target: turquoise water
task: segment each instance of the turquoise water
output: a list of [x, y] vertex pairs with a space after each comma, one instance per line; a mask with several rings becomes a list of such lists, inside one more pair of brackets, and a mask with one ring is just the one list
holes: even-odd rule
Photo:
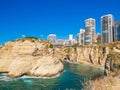
[[90, 79], [92, 79], [96, 77], [104, 75], [103, 74], [103, 70], [96, 68], [90, 67], [92, 66], [88, 66], [77, 64], [72, 64], [65, 62], [64, 63], [64, 70], [61, 74], [50, 78], [44, 77], [45, 78], [39, 77], [40, 78], [36, 77], [25, 76], [18, 78], [14, 79], [8, 78], [6, 73], [1, 73], [0, 76], [0, 90], [82, 90], [83, 87], [85, 82]]

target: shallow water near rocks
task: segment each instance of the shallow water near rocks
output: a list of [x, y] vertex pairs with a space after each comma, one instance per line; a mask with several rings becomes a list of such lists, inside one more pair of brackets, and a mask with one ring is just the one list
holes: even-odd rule
[[66, 62], [64, 62], [64, 71], [60, 74], [57, 75], [53, 77], [40, 77], [28, 76], [24, 76], [17, 78], [13, 79], [6, 76], [8, 75], [5, 73], [1, 73], [0, 76], [0, 90], [67, 90], [71, 89], [78, 90], [82, 90], [84, 86], [84, 83], [89, 80], [100, 76], [103, 76], [103, 70], [101, 69], [90, 66], [83, 65], [79, 64], [74, 64]]

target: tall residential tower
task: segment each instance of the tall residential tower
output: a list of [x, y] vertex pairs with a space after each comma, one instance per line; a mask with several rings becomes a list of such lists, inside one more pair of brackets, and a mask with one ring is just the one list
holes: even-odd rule
[[114, 30], [113, 32], [114, 28], [114, 18], [112, 14], [107, 14], [109, 15], [105, 15], [101, 17], [101, 22], [102, 36], [102, 43], [108, 43], [113, 42], [114, 38]]
[[56, 35], [54, 34], [49, 34], [48, 36], [48, 40], [53, 44], [57, 43], [56, 42]]
[[115, 34], [115, 41], [120, 41], [120, 21], [119, 21], [115, 23], [114, 34], [115, 32], [114, 36]]
[[85, 45], [89, 45], [94, 43], [95, 39], [95, 19], [91, 18], [87, 19], [85, 21]]

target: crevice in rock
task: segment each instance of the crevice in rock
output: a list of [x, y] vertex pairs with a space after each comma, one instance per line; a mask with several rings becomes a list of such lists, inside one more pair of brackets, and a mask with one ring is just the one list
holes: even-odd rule
[[90, 54], [89, 55], [89, 59], [92, 64], [94, 64], [94, 63]]

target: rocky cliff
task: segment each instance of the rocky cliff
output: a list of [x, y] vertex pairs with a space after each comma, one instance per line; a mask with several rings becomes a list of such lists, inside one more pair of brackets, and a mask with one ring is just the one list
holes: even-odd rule
[[108, 46], [104, 47], [105, 46], [83, 46], [79, 47], [59, 47], [59, 48], [57, 47], [55, 48], [53, 52], [54, 52], [53, 56], [55, 56], [62, 60], [67, 59], [71, 60], [73, 62], [77, 62], [83, 64], [90, 64], [104, 66], [105, 60], [107, 56], [107, 55], [110, 51], [108, 50], [110, 50]]
[[115, 53], [111, 52], [113, 53], [108, 54], [106, 59], [105, 66], [105, 75], [110, 76], [115, 76], [120, 75], [120, 53], [113, 52]]
[[[120, 74], [120, 43], [115, 44], [111, 45], [111, 52], [107, 55], [105, 63], [105, 75], [110, 76], [119, 76]], [[112, 48], [112, 46], [113, 46], [113, 47]]]
[[[69, 47], [54, 47], [47, 41], [42, 41], [35, 38], [23, 38], [15, 41], [6, 43], [5, 45], [0, 48], [0, 72], [8, 72], [8, 76], [13, 77], [17, 77], [25, 74], [29, 75], [40, 76], [51, 76], [56, 74], [62, 71], [63, 69], [63, 64], [60, 62], [66, 59], [68, 59], [72, 61], [72, 62], [76, 62], [85, 64], [89, 64], [103, 66], [105, 65], [106, 74], [110, 72], [111, 68], [111, 64], [112, 66], [112, 68], [119, 67], [120, 67], [118, 63], [119, 60], [117, 59], [120, 59], [119, 55], [120, 51], [120, 42], [117, 42], [104, 45], [85, 46]], [[109, 57], [111, 58], [113, 59], [109, 59]], [[112, 60], [112, 65], [111, 63]], [[118, 65], [115, 64], [117, 63]]]
[[53, 56], [55, 56], [61, 60], [68, 59], [72, 61], [72, 62], [76, 62], [86, 64], [90, 64], [98, 66], [100, 66], [104, 67], [107, 56], [112, 52], [116, 52], [119, 53], [120, 51], [119, 46], [120, 48], [120, 42], [116, 42], [114, 43], [113, 43], [102, 45], [86, 46], [69, 47], [55, 47], [53, 51], [53, 53], [54, 51]]
[[11, 42], [6, 43], [0, 50], [0, 72], [7, 72], [9, 77], [18, 77], [26, 74], [26, 75], [43, 76], [51, 76], [55, 75], [63, 70], [63, 64], [55, 57], [51, 56], [51, 48], [49, 48], [50, 44], [50, 43], [46, 41], [42, 41], [35, 38], [24, 38]]
[[105, 67], [104, 72], [107, 77], [102, 77], [98, 78], [95, 80], [91, 80], [86, 83], [84, 90], [119, 90], [120, 88], [120, 42], [113, 42], [115, 43], [111, 43], [103, 46], [107, 47], [106, 46], [109, 48], [109, 53], [107, 54], [105, 59], [103, 60], [105, 60], [104, 67], [104, 69]]

